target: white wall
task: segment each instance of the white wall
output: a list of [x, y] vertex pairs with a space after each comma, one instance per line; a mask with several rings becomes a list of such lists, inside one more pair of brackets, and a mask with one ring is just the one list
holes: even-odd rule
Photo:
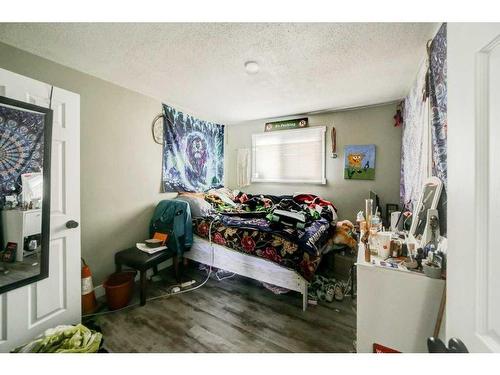
[[[309, 126], [327, 125], [327, 152], [326, 173], [327, 185], [293, 184], [255, 183], [241, 190], [253, 193], [288, 194], [300, 191], [314, 193], [334, 202], [338, 209], [340, 218], [354, 220], [357, 211], [364, 209], [364, 200], [368, 195], [371, 188], [379, 195], [384, 211], [386, 203], [399, 203], [401, 129], [393, 126], [393, 119], [396, 109], [395, 103], [375, 107], [309, 115]], [[236, 188], [236, 156], [238, 148], [251, 148], [251, 134], [264, 131], [265, 122], [279, 120], [273, 119], [247, 122], [226, 127], [227, 136], [225, 153], [226, 171], [226, 183], [229, 187]], [[350, 144], [376, 144], [376, 175], [375, 180], [345, 180], [343, 176], [343, 146]], [[330, 158], [331, 143], [330, 132], [332, 125], [337, 129], [337, 145], [338, 159]]]

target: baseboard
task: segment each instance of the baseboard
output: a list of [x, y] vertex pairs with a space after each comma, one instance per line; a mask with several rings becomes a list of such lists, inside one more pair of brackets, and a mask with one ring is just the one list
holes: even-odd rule
[[[96, 295], [96, 299], [104, 296], [105, 292], [104, 288], [102, 284], [95, 286], [94, 291]], [[158, 266], [158, 270], [162, 270], [171, 266], [172, 266], [173, 262], [172, 259], [168, 259], [167, 261], [163, 262]], [[153, 270], [152, 269], [147, 271], [147, 277], [149, 277], [153, 274]], [[134, 281], [138, 282], [139, 280], [139, 274], [137, 274]]]

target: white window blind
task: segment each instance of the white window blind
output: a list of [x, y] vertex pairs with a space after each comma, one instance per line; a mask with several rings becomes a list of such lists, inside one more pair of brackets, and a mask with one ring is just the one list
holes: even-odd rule
[[301, 129], [287, 130], [255, 134], [252, 135], [252, 182], [310, 183], [321, 184], [326, 184], [325, 169], [325, 138], [326, 126]]

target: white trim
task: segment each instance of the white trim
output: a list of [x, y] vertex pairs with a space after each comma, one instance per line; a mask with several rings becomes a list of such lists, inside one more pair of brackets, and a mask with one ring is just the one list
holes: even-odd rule
[[307, 307], [308, 282], [299, 274], [294, 270], [284, 267], [265, 259], [242, 253], [232, 249], [216, 244], [212, 243], [194, 234], [193, 239], [193, 244], [190, 250], [184, 253], [184, 257], [201, 263], [210, 265], [212, 262], [212, 251], [214, 251], [212, 266], [218, 268], [260, 281], [268, 283], [299, 292], [302, 294], [302, 305], [304, 312]]

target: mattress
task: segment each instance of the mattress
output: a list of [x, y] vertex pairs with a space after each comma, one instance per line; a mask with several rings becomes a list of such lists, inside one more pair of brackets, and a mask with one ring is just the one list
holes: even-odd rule
[[193, 232], [203, 238], [208, 239], [210, 230], [212, 242], [240, 252], [269, 260], [282, 266], [295, 270], [308, 281], [312, 279], [321, 259], [320, 244], [323, 248], [325, 240], [317, 242], [318, 250], [305, 245], [311, 238], [299, 240], [291, 237], [284, 231], [277, 231], [265, 225], [265, 219], [247, 219], [222, 217], [218, 219], [211, 217], [193, 218]]

